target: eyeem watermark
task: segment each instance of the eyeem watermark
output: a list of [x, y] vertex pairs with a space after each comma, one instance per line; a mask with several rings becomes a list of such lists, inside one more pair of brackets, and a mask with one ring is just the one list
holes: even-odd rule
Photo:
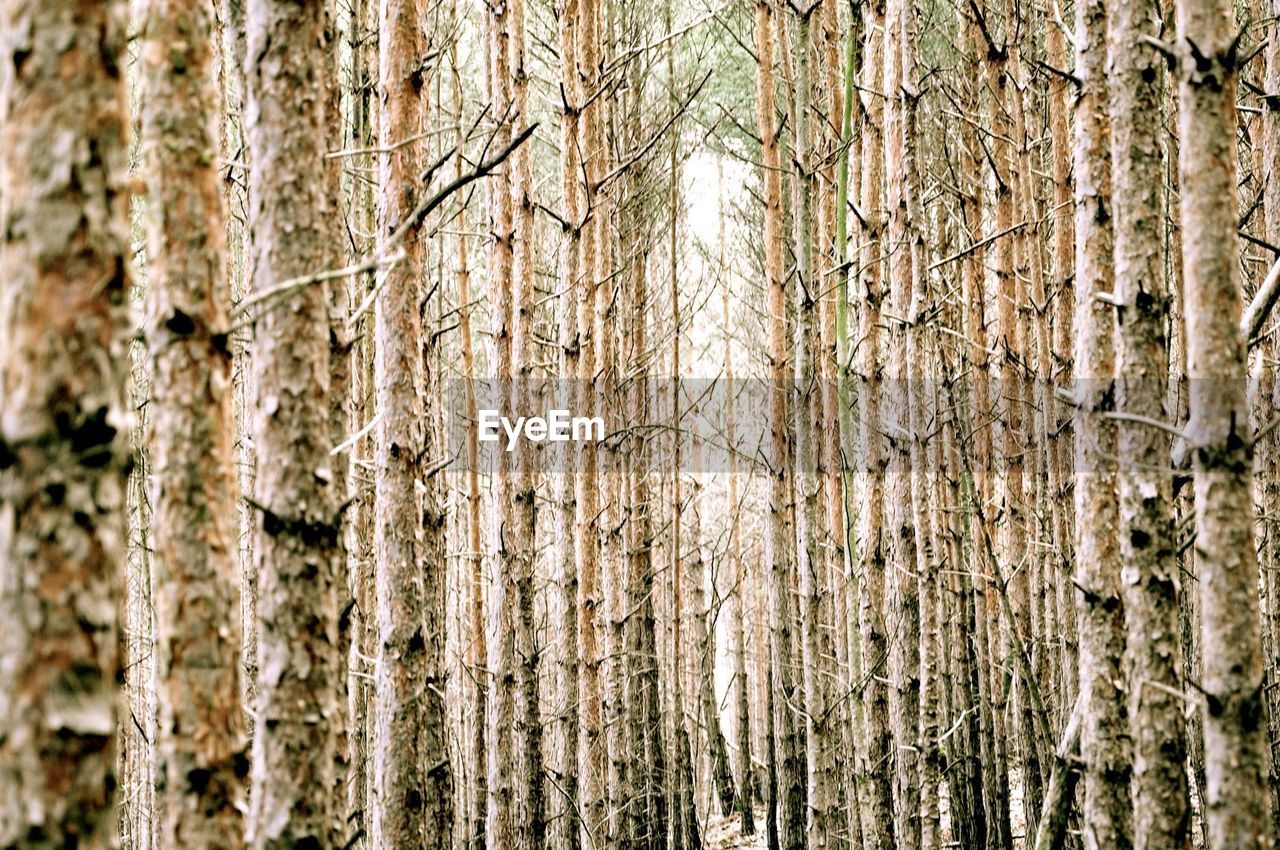
[[600, 417], [572, 417], [569, 410], [557, 409], [549, 411], [546, 417], [537, 416], [517, 417], [514, 421], [494, 409], [483, 409], [478, 411], [478, 438], [480, 442], [499, 442], [502, 433], [506, 436], [505, 451], [511, 452], [521, 437], [532, 442], [590, 442], [604, 440], [604, 420]]

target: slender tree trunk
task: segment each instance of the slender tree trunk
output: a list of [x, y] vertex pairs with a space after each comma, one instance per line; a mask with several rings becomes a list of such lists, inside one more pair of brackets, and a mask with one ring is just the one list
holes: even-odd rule
[[756, 104], [761, 150], [764, 190], [764, 228], [765, 274], [769, 336], [771, 453], [769, 457], [771, 486], [770, 499], [770, 589], [773, 696], [773, 731], [770, 737], [776, 742], [777, 792], [772, 797], [775, 802], [780, 847], [795, 850], [804, 846], [806, 824], [805, 787], [798, 723], [792, 705], [801, 698], [792, 658], [792, 619], [789, 557], [793, 539], [790, 523], [790, 446], [788, 441], [786, 324], [781, 177], [781, 160], [777, 128], [772, 35], [772, 10], [765, 1], [756, 6], [755, 44], [757, 53]]
[[[517, 444], [514, 489], [515, 525], [505, 530], [511, 537], [516, 608], [515, 639], [518, 797], [521, 815], [522, 846], [539, 849], [545, 845], [547, 829], [543, 761], [543, 730], [539, 700], [539, 649], [536, 631], [534, 589], [537, 542], [536, 527], [539, 454], [531, 440], [522, 440]], [[518, 147], [511, 157], [513, 231], [512, 330], [512, 410], [534, 413], [537, 407], [533, 324], [538, 298], [536, 291], [533, 183], [531, 173], [531, 144]], [[509, 0], [510, 56], [512, 120], [522, 127], [529, 124], [528, 92], [529, 80], [526, 65], [525, 0]]]
[[[564, 630], [561, 640], [556, 705], [559, 727], [552, 768], [561, 787], [552, 796], [552, 845], [555, 850], [576, 850], [582, 845], [583, 811], [579, 806], [579, 787], [591, 787], [580, 774], [578, 758], [580, 666], [578, 620], [579, 587], [578, 560], [574, 557], [577, 453], [566, 447], [556, 479], [556, 538], [561, 622]], [[559, 40], [562, 95], [560, 161], [564, 204], [564, 222], [561, 253], [559, 316], [561, 379], [558, 387], [566, 409], [578, 410], [578, 398], [586, 396], [577, 378], [580, 367], [580, 334], [575, 303], [577, 289], [586, 285], [581, 254], [585, 197], [580, 175], [582, 167], [578, 137], [584, 92], [577, 65], [578, 32], [581, 4], [576, 0], [564, 0], [559, 9]]]
[[890, 449], [884, 487], [889, 603], [885, 619], [895, 627], [888, 648], [890, 682], [888, 708], [894, 747], [894, 821], [896, 840], [909, 846], [919, 846], [921, 823], [921, 796], [917, 741], [920, 703], [918, 553], [912, 492], [911, 415], [906, 323], [911, 307], [913, 264], [909, 234], [908, 196], [911, 192], [905, 147], [912, 97], [903, 76], [904, 26], [911, 0], [889, 0], [885, 16], [884, 85], [884, 163], [887, 187], [888, 241], [884, 250], [889, 270], [889, 312], [894, 318], [887, 323], [887, 368], [890, 391], [883, 396], [883, 428]]
[[[749, 702], [749, 684], [747, 675], [745, 625], [750, 572], [742, 551], [740, 512], [743, 506], [740, 500], [735, 407], [738, 388], [735, 382], [733, 316], [731, 309], [731, 276], [726, 273], [722, 285], [722, 314], [724, 338], [723, 364], [725, 385], [725, 440], [728, 447], [728, 487], [727, 504], [729, 513], [728, 572], [735, 584], [730, 597], [730, 650], [733, 669], [732, 695], [738, 767], [736, 804], [739, 810], [741, 832], [745, 835], [755, 835], [754, 803], [756, 795]], [[722, 197], [721, 218], [721, 245], [725, 240], [723, 229], [725, 212]]]
[[906, 319], [907, 395], [911, 406], [906, 426], [910, 439], [912, 521], [917, 553], [916, 572], [918, 655], [908, 659], [904, 677], [912, 676], [911, 664], [915, 663], [916, 694], [908, 694], [918, 700], [916, 737], [919, 796], [919, 840], [922, 850], [931, 850], [941, 843], [940, 787], [942, 780], [942, 760], [939, 742], [943, 667], [940, 663], [940, 600], [937, 493], [935, 484], [942, 469], [933, 459], [930, 432], [936, 422], [936, 373], [940, 365], [931, 353], [932, 330], [926, 327], [930, 305], [928, 225], [924, 217], [921, 141], [918, 125], [919, 88], [918, 65], [920, 28], [917, 4], [911, 0], [905, 3], [898, 26], [901, 43], [901, 96], [906, 220], [905, 243], [900, 249], [911, 262]]
[[[367, 847], [370, 806], [370, 745], [372, 738], [373, 677], [369, 660], [376, 655], [376, 628], [372, 556], [375, 494], [364, 486], [364, 468], [374, 459], [374, 440], [367, 434], [353, 441], [347, 466], [348, 498], [352, 501], [346, 518], [348, 582], [354, 603], [350, 609], [350, 643], [348, 655], [348, 705], [349, 721], [346, 832], [350, 835], [364, 834], [352, 847]], [[377, 134], [374, 111], [378, 51], [377, 4], [371, 0], [357, 0], [350, 8], [347, 37], [350, 66], [347, 94], [349, 117], [344, 147], [358, 150], [374, 148]], [[350, 332], [352, 355], [349, 434], [363, 433], [377, 410], [373, 392], [373, 335], [368, 333], [373, 317], [360, 320]], [[354, 264], [376, 249], [376, 186], [353, 175], [349, 182], [348, 232], [360, 235], [350, 241], [349, 262]], [[374, 272], [355, 276], [350, 283], [352, 302], [362, 304], [377, 281]], [[351, 160], [364, 173], [377, 173], [376, 157], [364, 152]], [[338, 437], [339, 445], [349, 440], [344, 434]]]
[[[478, 376], [475, 362], [471, 303], [472, 299], [465, 200], [458, 213], [463, 226], [457, 237], [455, 272], [459, 306], [459, 333], [461, 345], [466, 423], [466, 574], [465, 628], [472, 714], [467, 758], [471, 780], [469, 803], [463, 822], [463, 847], [473, 850], [484, 849], [487, 811], [486, 728], [488, 686], [484, 599], [484, 554], [482, 538], [482, 505], [475, 382]], [[461, 147], [464, 142], [463, 115], [463, 86], [454, 42], [451, 46], [453, 100], [458, 126], [455, 141]], [[455, 179], [462, 177], [463, 161], [459, 156], [456, 161]]]
[[[973, 370], [969, 394], [969, 429], [972, 433], [973, 498], [979, 507], [989, 504], [994, 477], [991, 422], [992, 410], [988, 377], [990, 355], [986, 305], [986, 246], [983, 226], [985, 193], [982, 176], [985, 153], [978, 133], [966, 121], [961, 134], [961, 169], [968, 176], [961, 202], [969, 249], [961, 270], [965, 300], [966, 360]], [[993, 573], [985, 546], [974, 544], [972, 558], [979, 576], [975, 581], [975, 648], [980, 736], [980, 757], [982, 766], [988, 850], [1004, 850], [1012, 845], [1006, 752], [1000, 678], [999, 609], [996, 589], [986, 577]], [[981, 68], [978, 58], [987, 47], [976, 20], [967, 26], [966, 74], [970, 80], [967, 105], [976, 114], [981, 114]], [[989, 520], [986, 508], [972, 512], [971, 521], [981, 526], [973, 530], [974, 541], [991, 536], [992, 529], [980, 527]]]
[[[1058, 290], [1053, 298], [1051, 357], [1047, 380], [1050, 385], [1070, 386], [1072, 378], [1072, 318], [1074, 307], [1075, 268], [1071, 138], [1068, 119], [1070, 80], [1056, 75], [1049, 83], [1048, 99], [1049, 123], [1052, 152], [1053, 204], [1052, 279]], [[1079, 690], [1075, 629], [1075, 611], [1070, 580], [1074, 563], [1074, 514], [1072, 509], [1075, 478], [1071, 473], [1072, 448], [1070, 423], [1072, 412], [1071, 406], [1051, 400], [1051, 409], [1055, 411], [1049, 436], [1051, 469], [1058, 471], [1050, 493], [1057, 504], [1055, 529], [1057, 564], [1054, 576], [1057, 606], [1061, 618], [1060, 645], [1060, 723]], [[1069, 61], [1063, 28], [1052, 22], [1047, 25], [1046, 42], [1047, 62], [1064, 70]]]
[[[594, 445], [584, 450], [575, 483], [576, 519], [575, 556], [579, 581], [578, 616], [580, 678], [579, 707], [581, 722], [579, 773], [585, 847], [606, 837], [608, 802], [605, 785], [606, 771], [601, 682], [602, 646], [599, 625], [601, 604], [599, 562], [599, 448]], [[583, 160], [585, 218], [581, 238], [582, 284], [577, 294], [577, 319], [579, 354], [577, 380], [579, 392], [586, 393], [594, 384], [597, 367], [594, 326], [596, 293], [608, 267], [605, 214], [598, 182], [602, 176], [603, 137], [600, 97], [600, 0], [580, 0], [576, 74], [581, 82], [583, 109], [579, 116], [578, 146]]]
[[794, 85], [796, 125], [793, 181], [798, 202], [793, 218], [797, 269], [795, 278], [794, 377], [792, 413], [796, 436], [794, 480], [798, 505], [795, 539], [801, 608], [803, 683], [807, 763], [808, 814], [805, 845], [810, 849], [833, 846], [837, 838], [839, 807], [837, 791], [836, 760], [840, 740], [837, 709], [833, 692], [835, 650], [832, 640], [829, 566], [821, 535], [826, 525], [820, 506], [827, 471], [819, 436], [823, 386], [821, 379], [819, 314], [823, 303], [822, 285], [816, 272], [815, 243], [818, 159], [815, 152], [816, 111], [813, 63], [818, 57], [813, 16], [820, 7], [812, 6], [796, 14], [793, 27]]
[[1078, 405], [1075, 452], [1076, 564], [1080, 673], [1084, 717], [1080, 748], [1085, 765], [1082, 815], [1086, 846], [1121, 848], [1132, 847], [1132, 815], [1129, 797], [1130, 763], [1126, 745], [1128, 727], [1122, 666], [1125, 636], [1120, 581], [1115, 566], [1118, 558], [1115, 456], [1116, 442], [1115, 426], [1107, 417], [1114, 407], [1114, 354], [1112, 309], [1096, 296], [1112, 291], [1111, 187], [1105, 65], [1106, 10], [1102, 0], [1085, 0], [1077, 7], [1076, 74], [1083, 82], [1076, 104], [1075, 199], [1076, 221], [1075, 399]]
[[144, 85], [142, 127], [148, 172], [151, 215], [146, 326], [153, 370], [150, 443], [153, 463], [152, 528], [159, 720], [156, 730], [164, 797], [160, 838], [163, 845], [230, 850], [243, 846], [244, 822], [237, 804], [242, 794], [246, 759], [239, 662], [239, 574], [235, 553], [230, 353], [225, 338], [227, 291], [223, 277], [225, 245], [222, 202], [213, 153], [215, 143], [205, 110], [218, 100], [212, 88], [210, 42], [214, 10], [206, 0], [154, 0], [148, 8], [143, 30]]
[[885, 296], [881, 255], [885, 213], [883, 197], [884, 163], [882, 87], [885, 51], [885, 8], [883, 0], [870, 0], [866, 7], [866, 43], [864, 58], [861, 200], [863, 225], [857, 293], [860, 310], [860, 341], [857, 345], [862, 454], [866, 468], [859, 534], [863, 567], [858, 612], [862, 667], [861, 678], [864, 717], [857, 775], [864, 844], [870, 850], [888, 850], [895, 847], [892, 767], [894, 763], [889, 721], [886, 663], [889, 650], [884, 608], [887, 549], [883, 525], [886, 453], [881, 434], [882, 357], [880, 351], [881, 304]]
[[[1271, 787], [1273, 829], [1280, 831], [1280, 685], [1280, 672], [1276, 648], [1280, 643], [1280, 527], [1273, 521], [1259, 539], [1260, 571], [1263, 576], [1263, 635], [1270, 638], [1264, 649], [1270, 754], [1268, 779]], [[1280, 95], [1280, 28], [1275, 2], [1268, 3], [1271, 15], [1267, 38], [1264, 90], [1269, 94], [1262, 99], [1262, 171], [1266, 240], [1274, 245], [1280, 237]], [[1263, 482], [1263, 509], [1272, 516], [1280, 515], [1280, 482], [1267, 479], [1266, 473], [1280, 466], [1280, 434], [1273, 434], [1256, 447], [1254, 469]], [[1280, 354], [1280, 342], [1273, 333], [1259, 344], [1259, 366], [1263, 373], [1258, 389], [1260, 396], [1256, 409], [1274, 414], [1280, 407], [1280, 386], [1275, 367], [1266, 365], [1268, 355], [1274, 361]]]
[[[517, 835], [522, 825], [518, 808], [515, 699], [515, 607], [514, 566], [515, 508], [510, 497], [498, 500], [496, 557], [491, 565], [487, 635], [489, 689], [486, 720], [488, 791], [486, 845], [493, 848], [520, 847]], [[491, 327], [490, 371], [497, 406], [512, 412], [512, 344], [511, 309], [515, 227], [512, 208], [511, 171], [509, 167], [486, 184], [488, 219], [488, 293]], [[510, 46], [510, 4], [490, 3], [486, 5], [485, 23], [486, 89], [490, 107], [497, 119], [493, 143], [504, 146], [511, 138]], [[511, 494], [514, 459], [505, 451], [495, 459], [494, 490], [501, 494]]]
[[0, 84], [0, 171], [3, 181], [0, 293], [0, 658], [0, 846], [40, 849], [73, 846], [89, 850], [115, 846], [117, 704], [120, 693], [126, 486], [129, 468], [126, 428], [128, 232], [126, 178], [128, 141], [127, 104], [121, 75], [125, 44], [125, 9], [121, 3], [14, 0], [3, 5], [0, 27], [6, 71]]
[[1210, 847], [1219, 850], [1268, 846], [1274, 841], [1264, 780], [1267, 741], [1262, 716], [1262, 666], [1252, 511], [1252, 436], [1247, 431], [1245, 344], [1239, 326], [1241, 299], [1236, 236], [1236, 155], [1233, 145], [1236, 122], [1236, 26], [1229, 2], [1197, 3], [1180, 0], [1177, 5], [1182, 246], [1191, 424], [1188, 428], [1195, 482], [1196, 542], [1202, 624], [1202, 686], [1207, 702], [1204, 730], [1207, 795], [1205, 809]]
[[[431, 590], [444, 564], [444, 528], [434, 492], [425, 479], [429, 445], [438, 378], [422, 351], [427, 341], [420, 311], [417, 275], [426, 265], [426, 242], [409, 233], [404, 264], [380, 270], [377, 288], [374, 375], [378, 421], [376, 426], [374, 536], [376, 616], [378, 637], [373, 732], [371, 844], [375, 847], [404, 848], [434, 845], [452, 836], [453, 786], [444, 737], [443, 670], [443, 634], [425, 629], [430, 621], [443, 622], [443, 612]], [[429, 47], [413, 0], [381, 0], [380, 85], [382, 100], [379, 133], [381, 192], [378, 205], [379, 254], [387, 255], [394, 247], [384, 243], [412, 211], [425, 159], [420, 142], [406, 142], [422, 132], [427, 87], [421, 62]]]

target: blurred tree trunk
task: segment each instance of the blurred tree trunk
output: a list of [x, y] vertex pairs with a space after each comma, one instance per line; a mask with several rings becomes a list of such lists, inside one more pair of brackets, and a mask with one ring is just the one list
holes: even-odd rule
[[210, 44], [214, 10], [206, 0], [152, 0], [143, 23], [143, 148], [148, 165], [150, 228], [146, 327], [153, 371], [151, 406], [153, 583], [157, 656], [158, 750], [163, 791], [161, 845], [230, 850], [243, 846], [244, 822], [239, 808], [247, 757], [240, 697], [239, 572], [235, 550], [236, 489], [232, 461], [231, 362], [225, 332], [229, 291], [223, 276], [225, 249], [222, 201], [207, 106], [221, 102], [212, 86]]
[[3, 7], [4, 74], [0, 90], [0, 172], [3, 176], [0, 253], [0, 600], [0, 845], [38, 849], [73, 845], [90, 850], [115, 846], [117, 705], [124, 673], [121, 660], [125, 543], [125, 491], [129, 469], [126, 396], [128, 327], [128, 200], [124, 190], [128, 151], [127, 101], [121, 73], [125, 46], [125, 7], [121, 3], [13, 0]]

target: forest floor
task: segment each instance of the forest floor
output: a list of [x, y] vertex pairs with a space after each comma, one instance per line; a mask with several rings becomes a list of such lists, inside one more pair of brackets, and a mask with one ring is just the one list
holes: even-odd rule
[[[706, 825], [704, 839], [706, 850], [763, 850], [767, 847], [766, 810], [762, 807], [755, 809], [756, 832], [752, 835], [742, 834], [740, 817], [735, 813], [728, 816], [712, 813]], [[1016, 846], [1024, 846], [1026, 823], [1023, 809], [1020, 773], [1016, 768], [1010, 774], [1011, 786], [1010, 813], [1011, 827]], [[949, 790], [945, 782], [939, 786], [939, 809], [943, 846], [952, 846]]]
[[705, 847], [709, 850], [762, 850], [766, 847], [765, 820], [765, 813], [763, 809], [756, 809], [756, 832], [751, 835], [746, 835], [741, 832], [741, 821], [737, 813], [727, 816], [712, 814], [706, 826], [705, 835]]

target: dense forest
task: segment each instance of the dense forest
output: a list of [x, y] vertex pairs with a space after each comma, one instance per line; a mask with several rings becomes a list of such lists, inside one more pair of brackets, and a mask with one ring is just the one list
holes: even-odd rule
[[1280, 276], [1280, 3], [1247, 0], [0, 0], [0, 848], [102, 850], [696, 850], [721, 848], [915, 850], [1270, 850], [1280, 846]]

